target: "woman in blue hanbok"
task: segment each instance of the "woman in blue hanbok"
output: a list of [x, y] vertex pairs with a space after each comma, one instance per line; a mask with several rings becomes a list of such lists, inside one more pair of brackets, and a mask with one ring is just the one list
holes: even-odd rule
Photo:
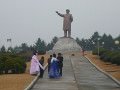
[[56, 54], [53, 54], [53, 56], [51, 60], [50, 69], [49, 74], [49, 78], [59, 78], [60, 76], [58, 70], [59, 72], [58, 61], [56, 58]]

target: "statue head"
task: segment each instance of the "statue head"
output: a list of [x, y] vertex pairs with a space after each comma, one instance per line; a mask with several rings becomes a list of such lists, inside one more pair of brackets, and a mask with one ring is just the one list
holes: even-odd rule
[[69, 14], [70, 10], [68, 9], [66, 9], [66, 13]]

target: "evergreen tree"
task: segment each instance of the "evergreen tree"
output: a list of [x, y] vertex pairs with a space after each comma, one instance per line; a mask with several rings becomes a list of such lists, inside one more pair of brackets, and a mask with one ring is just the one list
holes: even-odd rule
[[94, 33], [91, 37], [91, 41], [94, 42], [95, 46], [96, 44], [97, 46], [98, 38], [101, 38], [98, 32], [94, 32]]
[[46, 52], [46, 45], [45, 41], [40, 39], [39, 37], [37, 41], [35, 44], [35, 49], [41, 54], [47, 53]]
[[26, 43], [22, 43], [21, 46], [21, 48], [23, 52], [27, 52], [29, 49], [28, 45]]
[[76, 41], [80, 46], [80, 44], [81, 42], [79, 38], [77, 36]]
[[58, 37], [54, 36], [56, 37], [53, 37], [52, 42], [53, 43], [55, 44], [58, 40]]
[[[104, 34], [103, 35], [101, 38], [100, 42], [100, 46], [104, 46], [102, 47], [110, 50], [114, 49], [114, 40], [112, 36], [110, 35], [106, 36], [108, 35]], [[102, 45], [102, 42], [104, 42], [104, 45]]]
[[54, 36], [51, 42], [47, 44], [47, 51], [52, 50], [54, 46], [58, 40], [58, 37], [55, 36], [55, 38]]
[[8, 47], [8, 52], [14, 53], [14, 51], [12, 47]]
[[5, 46], [2, 46], [1, 48], [1, 52], [4, 53], [6, 52]]

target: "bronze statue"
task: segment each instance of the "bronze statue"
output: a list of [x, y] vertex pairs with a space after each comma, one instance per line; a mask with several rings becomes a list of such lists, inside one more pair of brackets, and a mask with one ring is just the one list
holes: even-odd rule
[[68, 36], [70, 39], [71, 35], [71, 24], [73, 20], [72, 14], [70, 14], [70, 10], [68, 9], [66, 9], [66, 14], [62, 14], [57, 11], [56, 12], [59, 16], [63, 17], [64, 21], [63, 19], [63, 27], [64, 33], [64, 37], [67, 37], [67, 33], [68, 31]]

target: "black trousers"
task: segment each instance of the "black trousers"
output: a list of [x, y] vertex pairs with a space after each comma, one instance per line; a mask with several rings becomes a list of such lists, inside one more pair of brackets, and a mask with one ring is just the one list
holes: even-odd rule
[[62, 77], [62, 67], [60, 67], [59, 69], [59, 73]]
[[43, 78], [44, 70], [42, 69], [40, 69], [40, 78]]

